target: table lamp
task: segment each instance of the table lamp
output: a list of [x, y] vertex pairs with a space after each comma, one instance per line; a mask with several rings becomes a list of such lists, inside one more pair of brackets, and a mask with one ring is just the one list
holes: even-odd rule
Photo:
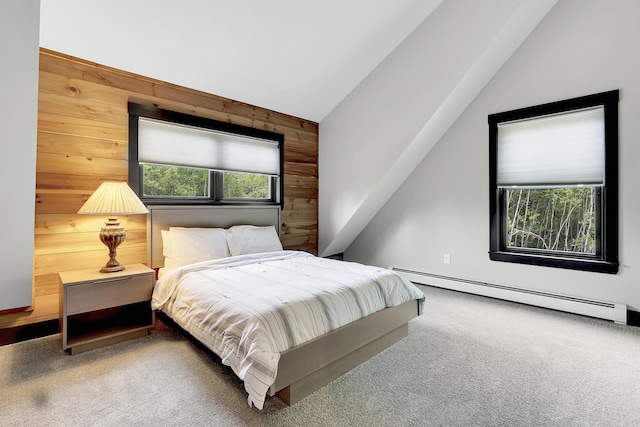
[[105, 215], [108, 219], [100, 232], [100, 239], [109, 249], [109, 262], [99, 271], [104, 273], [115, 272], [124, 270], [124, 267], [117, 262], [116, 257], [116, 247], [126, 239], [126, 233], [124, 227], [119, 224], [118, 215], [141, 214], [148, 213], [148, 210], [129, 186], [126, 182], [112, 181], [106, 181], [101, 184], [95, 192], [91, 195], [78, 212], [78, 214], [84, 214]]

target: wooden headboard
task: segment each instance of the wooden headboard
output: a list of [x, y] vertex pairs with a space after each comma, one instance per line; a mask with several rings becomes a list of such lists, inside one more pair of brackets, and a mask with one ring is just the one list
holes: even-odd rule
[[244, 225], [248, 224], [262, 226], [274, 225], [278, 234], [280, 230], [280, 206], [148, 206], [149, 211], [148, 218], [148, 245], [149, 267], [154, 268], [163, 267], [164, 261], [162, 250], [161, 230], [168, 230], [171, 226], [188, 227], [210, 227], [227, 228], [234, 225]]

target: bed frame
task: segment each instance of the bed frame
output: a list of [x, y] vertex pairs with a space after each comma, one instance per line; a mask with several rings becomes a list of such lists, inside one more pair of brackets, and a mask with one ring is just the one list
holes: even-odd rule
[[[410, 301], [398, 306], [382, 310], [287, 351], [281, 354], [276, 380], [269, 390], [269, 396], [278, 395], [287, 405], [292, 405], [408, 335], [408, 321], [419, 315], [419, 301]], [[233, 225], [251, 224], [264, 226], [273, 224], [279, 232], [280, 220], [280, 206], [149, 206], [148, 224], [149, 266], [153, 268], [163, 267], [161, 230], [168, 230], [171, 226], [194, 227], [216, 227], [227, 228]]]

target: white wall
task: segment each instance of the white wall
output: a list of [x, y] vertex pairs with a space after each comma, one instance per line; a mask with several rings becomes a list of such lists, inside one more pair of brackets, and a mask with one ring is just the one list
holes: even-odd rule
[[[634, 310], [640, 310], [640, 192], [640, 142], [640, 31], [638, 25], [640, 2], [635, 0], [587, 1], [581, 0], [560, 0], [530, 36], [446, 134], [345, 253], [345, 258], [382, 266], [393, 266], [462, 278], [626, 303]], [[614, 275], [494, 262], [489, 260], [488, 151], [487, 115], [494, 113], [605, 91], [620, 88], [619, 143], [620, 214], [619, 223], [620, 273]], [[420, 103], [408, 97], [409, 102], [390, 111], [387, 121], [400, 120]], [[443, 253], [451, 254], [451, 265], [443, 264]], [[399, 75], [398, 79], [415, 78], [418, 85], [420, 76]], [[423, 53], [417, 46], [414, 53], [417, 58]], [[364, 112], [371, 107], [361, 104]], [[320, 175], [328, 173], [321, 166]], [[350, 162], [343, 160], [343, 168]]]
[[557, 0], [446, 0], [337, 107], [320, 123], [319, 166], [319, 222], [320, 230], [319, 253], [329, 255], [344, 251], [466, 107], [548, 11]]
[[34, 217], [38, 82], [39, 54], [39, 0], [2, 0], [0, 4], [0, 55], [2, 62], [0, 77], [0, 142], [3, 154], [0, 158], [0, 181], [2, 185], [2, 207], [0, 211], [0, 222], [2, 226], [2, 242], [0, 249], [0, 310], [31, 306], [32, 300], [33, 255], [34, 245]]

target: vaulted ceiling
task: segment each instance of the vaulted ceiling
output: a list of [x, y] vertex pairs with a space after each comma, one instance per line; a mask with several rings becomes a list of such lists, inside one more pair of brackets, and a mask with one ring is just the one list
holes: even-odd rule
[[134, 0], [110, 0], [106, 2], [79, 0], [42, 1], [41, 6], [40, 46], [109, 66], [303, 118], [319, 122], [369, 73], [413, 31], [443, 0], [333, 0], [311, 1], [289, 0]]

